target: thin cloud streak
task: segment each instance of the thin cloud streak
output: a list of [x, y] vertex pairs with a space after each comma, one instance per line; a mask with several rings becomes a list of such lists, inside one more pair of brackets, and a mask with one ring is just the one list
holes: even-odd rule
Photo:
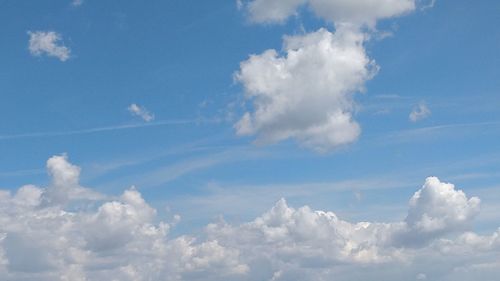
[[181, 119], [179, 120], [168, 120], [158, 121], [153, 123], [137, 124], [130, 124], [111, 126], [100, 127], [78, 130], [63, 131], [41, 132], [29, 133], [6, 135], [0, 135], [0, 140], [19, 139], [31, 138], [48, 137], [62, 136], [77, 135], [88, 134], [111, 131], [133, 129], [138, 128], [151, 127], [155, 127], [172, 125], [195, 124], [216, 122], [209, 119]]
[[449, 130], [465, 128], [473, 128], [489, 126], [496, 126], [500, 125], [500, 121], [487, 121], [489, 122], [465, 123], [453, 124], [441, 125], [426, 127], [419, 128], [415, 129], [404, 130], [393, 132], [379, 138], [379, 140], [397, 142], [402, 142], [415, 140], [419, 137], [429, 136], [430, 134], [435, 133], [442, 132], [446, 130]]

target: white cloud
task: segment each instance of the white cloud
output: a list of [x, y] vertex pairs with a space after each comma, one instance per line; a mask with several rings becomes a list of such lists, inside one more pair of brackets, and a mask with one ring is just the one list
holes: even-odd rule
[[418, 275], [417, 273], [416, 280], [426, 280], [427, 278], [426, 274], [422, 273], [419, 273]]
[[446, 230], [460, 229], [467, 225], [479, 212], [480, 201], [476, 196], [468, 199], [464, 192], [455, 190], [454, 184], [440, 182], [438, 178], [434, 177], [428, 177], [422, 189], [415, 193], [411, 199], [409, 213], [406, 221], [408, 225], [422, 233], [432, 233], [439, 232]]
[[420, 10], [426, 10], [434, 7], [436, 3], [436, 0], [421, 0], [419, 1], [423, 3], [420, 4]]
[[303, 145], [321, 151], [326, 151], [355, 141], [361, 132], [360, 127], [352, 118], [354, 107], [352, 95], [363, 90], [364, 83], [373, 77], [377, 70], [375, 63], [368, 58], [362, 45], [364, 38], [363, 34], [352, 32], [348, 30], [339, 30], [334, 34], [323, 28], [315, 32], [305, 35], [284, 37], [284, 49], [287, 55], [281, 56], [274, 50], [268, 50], [259, 55], [252, 55], [248, 60], [241, 63], [241, 69], [236, 75], [236, 79], [244, 85], [247, 99], [253, 101], [253, 112], [246, 112], [235, 126], [239, 135], [258, 135], [257, 142], [270, 143], [294, 137]]
[[[349, 222], [328, 211], [316, 211], [306, 206], [296, 209], [281, 200], [272, 208], [251, 222], [233, 225], [222, 221], [207, 226], [204, 234], [184, 235], [170, 238], [170, 232], [177, 219], [170, 223], [160, 221], [156, 210], [149, 205], [135, 188], [128, 189], [120, 197], [102, 202], [103, 197], [84, 208], [75, 208], [71, 187], [60, 190], [67, 191], [68, 205], [54, 204], [43, 200], [49, 189], [29, 185], [21, 187], [15, 194], [0, 190], [0, 277], [9, 281], [25, 280], [214, 280], [355, 280], [440, 280], [473, 281], [480, 275], [482, 280], [493, 281], [499, 275], [498, 258], [500, 251], [500, 229], [491, 235], [482, 235], [471, 232], [469, 226], [479, 210], [479, 199], [467, 196], [452, 185], [431, 177], [410, 200], [407, 219], [397, 222]], [[65, 156], [55, 156], [47, 162], [52, 185], [78, 185], [79, 167], [68, 163]], [[406, 238], [424, 236], [425, 243], [416, 243], [401, 238], [404, 234]]]
[[414, 0], [358, 0], [354, 1], [338, 0], [253, 0], [246, 2], [245, 6], [249, 14], [250, 20], [254, 22], [261, 23], [284, 22], [287, 18], [296, 14], [301, 6], [306, 5], [317, 15], [322, 18], [338, 25], [345, 24], [360, 26], [365, 25], [369, 27], [375, 27], [377, 20], [398, 16], [415, 10], [416, 5]]
[[40, 56], [45, 55], [55, 57], [64, 62], [65, 61], [70, 58], [70, 49], [65, 46], [61, 43], [61, 35], [53, 31], [28, 31], [28, 35], [30, 36], [29, 43], [29, 50], [32, 55], [36, 56]]
[[52, 180], [50, 184], [43, 193], [41, 204], [65, 204], [70, 201], [79, 200], [94, 200], [101, 199], [103, 196], [89, 189], [79, 186], [80, 168], [69, 163], [66, 155], [58, 155], [50, 158], [47, 162], [47, 170]]
[[248, 267], [239, 262], [239, 250], [222, 247], [216, 240], [207, 240], [199, 242], [193, 237], [185, 236], [169, 239], [168, 234], [172, 225], [158, 220], [156, 210], [146, 203], [139, 192], [133, 188], [127, 190], [117, 199], [105, 202], [93, 201], [101, 206], [96, 209], [89, 206], [75, 210], [72, 186], [78, 183], [80, 168], [67, 162], [64, 156], [54, 156], [47, 162], [52, 185], [64, 185], [60, 192], [65, 192], [70, 204], [66, 206], [43, 199], [52, 187], [44, 188], [33, 186], [23, 186], [13, 196], [7, 191], [0, 191], [0, 275], [3, 280], [119, 280], [192, 280], [203, 279], [203, 276], [221, 276], [229, 278], [247, 273]]
[[71, 4], [71, 5], [75, 7], [79, 7], [79, 6], [83, 5], [84, 1], [85, 0], [73, 0]]
[[427, 118], [432, 114], [430, 110], [424, 102], [421, 102], [415, 107], [413, 109], [410, 113], [409, 115], [409, 119], [413, 122], [416, 122]]
[[127, 108], [127, 109], [132, 115], [140, 117], [142, 119], [147, 122], [153, 121], [155, 118], [154, 114], [150, 112], [144, 107], [138, 105], [134, 103]]
[[321, 152], [325, 152], [356, 141], [361, 133], [361, 128], [353, 118], [355, 105], [353, 95], [363, 91], [366, 82], [376, 74], [378, 67], [367, 55], [363, 44], [376, 34], [376, 21], [402, 15], [414, 11], [416, 7], [415, 0], [358, 0], [354, 1], [336, 0], [254, 0], [245, 2], [241, 5], [248, 13], [251, 21], [257, 23], [282, 23], [289, 17], [298, 13], [302, 7], [308, 7], [319, 17], [335, 25], [335, 33], [323, 28], [305, 35], [285, 36], [282, 54], [275, 50], [268, 50], [259, 55], [251, 55], [249, 59], [241, 63], [239, 72], [234, 76], [243, 85], [247, 101], [252, 103], [251, 110], [246, 111], [235, 126], [238, 135], [257, 135], [257, 143], [272, 143], [291, 138], [305, 146]]
[[283, 22], [289, 17], [297, 13], [297, 9], [300, 5], [305, 4], [308, 0], [253, 0], [255, 1], [250, 1], [244, 4], [240, 4], [240, 7], [245, 6], [250, 16], [250, 20], [254, 22], [260, 23]]

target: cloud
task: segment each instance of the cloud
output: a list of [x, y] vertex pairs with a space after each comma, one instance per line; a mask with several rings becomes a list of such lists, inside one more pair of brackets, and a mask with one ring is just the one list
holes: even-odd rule
[[[199, 241], [195, 238], [188, 235], [170, 239], [168, 235], [171, 227], [178, 221], [175, 217], [172, 223], [159, 221], [156, 210], [147, 204], [138, 191], [134, 188], [127, 189], [119, 198], [102, 202], [104, 197], [86, 199], [93, 200], [93, 204], [101, 204], [96, 209], [90, 206], [78, 208], [74, 204], [79, 198], [73, 196], [75, 187], [78, 183], [80, 168], [68, 162], [65, 156], [54, 156], [48, 160], [47, 166], [51, 180], [51, 186], [44, 188], [29, 185], [21, 187], [14, 195], [7, 191], [0, 191], [0, 272], [0, 276], [6, 280], [184, 280], [189, 276], [190, 280], [201, 280], [205, 276], [217, 275], [230, 279], [236, 275], [245, 274], [248, 269], [246, 265], [239, 262], [239, 253], [237, 249], [227, 249], [214, 240]], [[45, 200], [53, 187], [57, 186], [59, 193], [65, 193], [64, 197], [69, 199], [66, 206], [52, 200]]]
[[271, 143], [294, 137], [303, 145], [319, 151], [326, 151], [355, 141], [361, 132], [360, 127], [353, 119], [354, 104], [352, 95], [363, 90], [364, 83], [373, 77], [377, 70], [376, 64], [368, 58], [362, 45], [365, 36], [345, 30], [339, 30], [334, 34], [323, 28], [310, 34], [284, 37], [284, 49], [287, 55], [281, 56], [274, 50], [268, 50], [259, 55], [252, 55], [248, 60], [241, 63], [241, 68], [235, 77], [244, 87], [247, 99], [253, 101], [253, 112], [246, 112], [235, 126], [238, 135], [258, 135], [257, 141], [263, 143]]
[[144, 120], [144, 121], [149, 122], [153, 121], [155, 118], [155, 116], [144, 107], [138, 105], [134, 103], [127, 108], [127, 109], [132, 115], [137, 116]]
[[415, 0], [360, 0], [356, 1], [334, 0], [252, 0], [243, 3], [239, 6], [247, 12], [250, 20], [255, 23], [284, 23], [290, 16], [298, 14], [302, 7], [308, 7], [319, 17], [334, 24], [335, 32], [328, 31], [325, 27], [305, 35], [285, 36], [282, 53], [272, 49], [251, 57], [240, 64], [240, 69], [235, 75], [236, 80], [243, 86], [246, 100], [251, 105], [235, 125], [237, 135], [257, 135], [256, 143], [272, 143], [288, 139], [294, 139], [304, 146], [320, 152], [326, 152], [356, 141], [361, 133], [361, 128], [354, 118], [356, 104], [353, 99], [354, 94], [363, 92], [366, 82], [374, 77], [378, 70], [377, 64], [367, 56], [364, 44], [376, 34], [376, 24], [378, 20], [395, 17], [414, 11], [416, 6]]
[[[397, 222], [349, 222], [329, 211], [314, 210], [306, 206], [298, 208], [290, 207], [284, 199], [280, 200], [271, 209], [247, 223], [232, 224], [222, 221], [207, 225], [204, 232], [171, 237], [171, 230], [178, 221], [178, 217], [171, 222], [160, 220], [158, 212], [145, 201], [138, 190], [133, 187], [124, 191], [122, 195], [113, 199], [107, 197], [87, 198], [94, 203], [82, 208], [74, 205], [81, 198], [72, 196], [81, 172], [80, 168], [68, 162], [66, 156], [53, 156], [47, 163], [51, 186], [44, 188], [31, 185], [23, 186], [14, 193], [0, 190], [0, 272], [3, 279], [12, 281], [23, 280], [233, 280], [351, 280], [421, 280], [424, 275], [427, 279], [464, 281], [476, 280], [471, 272], [481, 272], [482, 280], [494, 280], [499, 273], [497, 256], [500, 252], [500, 229], [489, 236], [471, 233], [470, 224], [479, 211], [479, 200], [434, 177], [428, 178], [422, 187], [410, 200], [407, 219]], [[66, 186], [59, 191], [66, 192], [67, 204], [43, 200], [53, 185]], [[425, 237], [425, 244], [399, 239], [402, 235], [409, 237]], [[458, 269], [468, 274], [457, 274]]]
[[434, 7], [436, 3], [436, 0], [421, 0], [419, 1], [423, 3], [420, 4], [420, 10], [422, 10], [423, 11]]
[[415, 10], [416, 5], [414, 0], [359, 0], [355, 1], [335, 0], [252, 0], [245, 3], [245, 7], [249, 15], [250, 20], [257, 23], [281, 23], [291, 16], [296, 15], [300, 6], [306, 6], [312, 10], [316, 15], [326, 20], [334, 23], [338, 25], [346, 24], [360, 26], [365, 25], [373, 28], [378, 20], [398, 16]]
[[45, 55], [58, 58], [59, 60], [64, 62], [70, 58], [70, 49], [65, 46], [61, 43], [61, 35], [53, 31], [28, 31], [29, 39], [29, 50], [32, 55], [36, 56], [40, 56]]
[[26, 133], [7, 135], [0, 135], [0, 140], [2, 140], [32, 138], [64, 136], [92, 134], [103, 132], [115, 131], [122, 130], [127, 130], [139, 128], [156, 127], [162, 126], [177, 125], [195, 124], [206, 123], [214, 123], [218, 120], [204, 119], [179, 119], [177, 120], [163, 120], [150, 123], [134, 124], [117, 125], [101, 127], [97, 127], [79, 130], [61, 131], [38, 132], [30, 133]]
[[409, 119], [413, 122], [415, 122], [428, 118], [432, 113], [425, 103], [424, 102], [420, 102], [418, 106], [414, 107], [412, 111], [411, 111], [409, 115]]
[[68, 159], [66, 155], [56, 155], [47, 160], [47, 169], [48, 173], [51, 177], [51, 182], [42, 195], [41, 200], [41, 204], [48, 205], [61, 204], [63, 205], [71, 201], [80, 200], [97, 200], [104, 197], [98, 193], [86, 188], [79, 186], [80, 168], [68, 162]]
[[85, 0], [73, 0], [71, 3], [71, 5], [75, 7], [79, 7], [79, 6], [83, 5], [84, 1]]

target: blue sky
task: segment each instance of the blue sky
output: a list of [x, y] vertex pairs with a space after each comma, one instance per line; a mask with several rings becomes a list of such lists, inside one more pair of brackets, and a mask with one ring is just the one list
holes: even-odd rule
[[[374, 27], [369, 22], [369, 8], [360, 7], [364, 17], [359, 24], [341, 11], [330, 18], [306, 3], [281, 20], [254, 8], [259, 2], [269, 12], [274, 0], [236, 1], [100, 1], [86, 0], [75, 6], [70, 0], [46, 1], [24, 1], [0, 0], [0, 62], [0, 98], [2, 103], [0, 130], [0, 187], [13, 193], [26, 183], [49, 189], [54, 184], [46, 171], [46, 160], [55, 155], [68, 155], [66, 160], [82, 168], [78, 185], [107, 196], [119, 196], [133, 184], [150, 206], [157, 210], [158, 220], [169, 220], [177, 213], [183, 218], [171, 232], [174, 237], [202, 233], [207, 224], [223, 218], [236, 225], [251, 221], [284, 197], [290, 206], [332, 211], [347, 221], [395, 222], [405, 220], [409, 200], [430, 175], [451, 183], [468, 195], [481, 198], [481, 211], [469, 226], [479, 234], [489, 235], [499, 227], [500, 183], [500, 74], [498, 48], [500, 44], [500, 1], [436, 1], [431, 8], [430, 1], [390, 0], [415, 4], [413, 8], [386, 16], [374, 15]], [[290, 51], [284, 44], [284, 37], [300, 40], [322, 28], [334, 37], [342, 31], [341, 20], [356, 27], [347, 34], [367, 36], [351, 46], [368, 60], [359, 71], [377, 68], [373, 73], [361, 74], [350, 90], [315, 108], [304, 101], [293, 110], [274, 115], [260, 115], [258, 100], [287, 98], [287, 90], [258, 91], [250, 99], [252, 82], [272, 77], [272, 73], [250, 72], [250, 67], [265, 67], [251, 61], [267, 50], [276, 49], [276, 57], [285, 58]], [[340, 110], [352, 121], [341, 126], [353, 134], [326, 142], [308, 130], [323, 123], [306, 124], [306, 128], [296, 126], [322, 110], [338, 110], [327, 105], [338, 101]], [[61, 40], [55, 42], [68, 57], [54, 56], [42, 46], [39, 55], [29, 47], [34, 32], [54, 32]], [[320, 92], [292, 90], [296, 98], [323, 97]], [[155, 117], [145, 120], [128, 109], [133, 104]], [[263, 280], [288, 280], [285, 267]], [[239, 123], [246, 112], [253, 117], [253, 125]], [[334, 71], [340, 77], [349, 64]], [[318, 81], [310, 81], [313, 85], [322, 83], [320, 72]], [[333, 128], [332, 134], [342, 130]]]

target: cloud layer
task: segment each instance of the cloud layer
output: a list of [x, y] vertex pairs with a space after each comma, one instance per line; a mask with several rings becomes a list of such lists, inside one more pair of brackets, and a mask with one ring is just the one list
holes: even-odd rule
[[64, 62], [70, 58], [70, 49], [65, 46], [61, 43], [61, 35], [53, 31], [28, 31], [29, 38], [29, 50], [32, 55], [36, 56], [40, 56], [44, 55], [58, 58], [59, 60]]
[[[0, 190], [0, 274], [3, 280], [258, 280], [365, 280], [463, 280], [494, 280], [499, 272], [500, 230], [490, 235], [481, 235], [471, 232], [471, 225], [479, 210], [480, 200], [456, 189], [452, 184], [442, 182], [437, 178], [430, 176], [410, 200], [406, 219], [399, 222], [351, 222], [343, 220], [331, 211], [317, 211], [305, 206], [297, 209], [290, 207], [284, 199], [262, 215], [249, 222], [241, 224], [230, 224], [223, 221], [207, 225], [203, 233], [170, 237], [170, 231], [178, 221], [178, 216], [169, 222], [160, 221], [156, 210], [149, 205], [135, 188], [130, 188], [117, 198], [101, 195], [78, 185], [80, 168], [68, 162], [67, 156], [53, 156], [46, 164], [52, 183], [45, 188], [28, 185], [21, 187], [14, 193]], [[54, 191], [62, 200], [46, 200], [54, 197]]]

